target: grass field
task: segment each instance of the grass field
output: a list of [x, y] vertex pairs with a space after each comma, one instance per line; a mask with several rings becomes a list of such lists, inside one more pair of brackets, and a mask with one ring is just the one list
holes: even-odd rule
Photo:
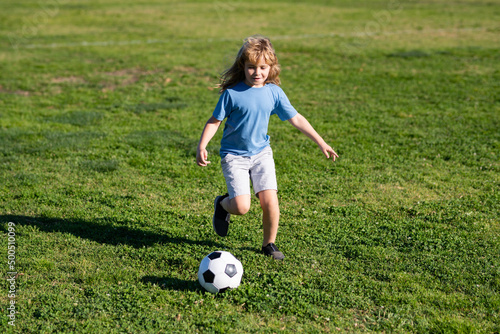
[[[0, 9], [0, 266], [1, 333], [257, 333], [382, 332], [413, 333], [500, 333], [500, 163], [500, 0], [426, 1], [381, 0], [351, 1], [230, 1], [90, 0], [2, 1]], [[281, 223], [277, 244], [287, 257], [281, 264], [259, 254], [262, 235], [259, 204], [255, 198], [249, 214], [235, 218], [227, 238], [217, 237], [210, 227], [214, 197], [226, 191], [217, 156], [221, 131], [209, 145], [211, 165], [204, 169], [195, 165], [195, 153], [201, 130], [216, 104], [218, 76], [231, 63], [244, 37], [258, 33], [271, 37], [282, 66], [282, 86], [291, 101], [341, 156], [334, 164], [325, 159], [314, 143], [277, 117], [271, 120], [270, 132], [278, 173]], [[241, 260], [245, 271], [240, 288], [220, 295], [206, 294], [197, 282], [197, 267], [204, 256], [217, 249], [229, 251]]]

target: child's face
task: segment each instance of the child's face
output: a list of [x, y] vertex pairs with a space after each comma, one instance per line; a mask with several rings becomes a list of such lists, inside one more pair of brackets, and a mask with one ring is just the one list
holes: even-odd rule
[[252, 63], [248, 61], [245, 62], [244, 73], [245, 71], [245, 82], [248, 86], [258, 88], [263, 87], [268, 77], [271, 67], [265, 61], [262, 56], [257, 63]]

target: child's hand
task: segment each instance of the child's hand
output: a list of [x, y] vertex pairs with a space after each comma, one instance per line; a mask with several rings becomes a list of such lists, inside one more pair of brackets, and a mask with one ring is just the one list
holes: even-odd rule
[[321, 148], [324, 154], [327, 158], [332, 158], [334, 162], [338, 157], [339, 157], [337, 153], [328, 145], [326, 145], [322, 147]]
[[207, 166], [211, 161], [207, 161], [208, 153], [206, 147], [212, 138], [215, 134], [221, 123], [221, 121], [217, 120], [213, 115], [207, 122], [201, 136], [200, 141], [197, 147], [196, 161], [199, 166]]
[[201, 166], [206, 166], [210, 163], [212, 162], [208, 161], [207, 162], [208, 154], [208, 153], [206, 149], [202, 149], [198, 148], [197, 151], [196, 160], [198, 165]]

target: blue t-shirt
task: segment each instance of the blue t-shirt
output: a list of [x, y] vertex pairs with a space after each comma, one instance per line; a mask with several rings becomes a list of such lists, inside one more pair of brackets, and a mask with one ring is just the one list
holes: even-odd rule
[[221, 121], [227, 118], [221, 142], [220, 156], [223, 157], [229, 153], [234, 155], [245, 156], [251, 156], [257, 154], [262, 151], [265, 147], [269, 146], [270, 138], [267, 134], [269, 121], [271, 115], [276, 114], [283, 121], [287, 120], [295, 116], [297, 112], [290, 102], [286, 95], [280, 87], [274, 84], [267, 84], [259, 88], [254, 88], [247, 85], [242, 81], [234, 86], [225, 90], [221, 95], [212, 116]]

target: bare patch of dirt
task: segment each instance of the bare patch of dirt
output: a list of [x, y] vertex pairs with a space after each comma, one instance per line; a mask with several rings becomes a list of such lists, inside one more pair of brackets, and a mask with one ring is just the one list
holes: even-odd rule
[[21, 90], [11, 91], [7, 89], [0, 85], [0, 93], [10, 94], [15, 95], [24, 96], [28, 96], [32, 95], [32, 93], [28, 91]]
[[86, 80], [80, 77], [74, 76], [70, 76], [68, 77], [58, 77], [52, 78], [51, 82], [54, 83], [58, 84], [61, 83], [78, 84], [82, 84], [86, 83]]
[[139, 81], [142, 77], [156, 74], [161, 71], [157, 70], [145, 70], [138, 68], [134, 68], [130, 69], [122, 69], [110, 72], [101, 73], [106, 76], [111, 80], [104, 79], [106, 81], [102, 82], [103, 86], [103, 91], [112, 91], [119, 87], [123, 87], [127, 86], [132, 85]]

